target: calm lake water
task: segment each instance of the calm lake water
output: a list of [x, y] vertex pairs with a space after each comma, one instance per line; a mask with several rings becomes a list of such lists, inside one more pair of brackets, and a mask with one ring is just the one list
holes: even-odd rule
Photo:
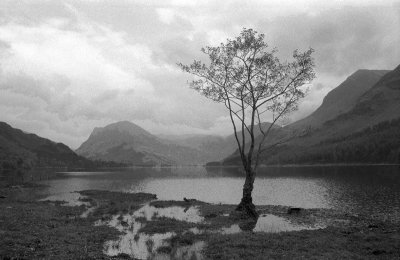
[[[366, 213], [380, 217], [400, 218], [400, 166], [315, 166], [311, 167], [271, 167], [261, 168], [258, 173], [253, 194], [254, 203], [260, 205], [282, 205], [309, 208], [330, 208], [342, 210], [351, 213]], [[49, 180], [43, 180], [39, 182], [49, 185], [43, 192], [55, 195], [60, 195], [81, 190], [96, 189], [129, 192], [147, 192], [156, 194], [161, 200], [181, 200], [185, 197], [213, 203], [221, 203], [236, 204], [240, 201], [244, 180], [243, 173], [235, 168], [181, 167], [183, 168], [135, 168], [96, 172], [62, 172], [46, 174], [50, 176]]]

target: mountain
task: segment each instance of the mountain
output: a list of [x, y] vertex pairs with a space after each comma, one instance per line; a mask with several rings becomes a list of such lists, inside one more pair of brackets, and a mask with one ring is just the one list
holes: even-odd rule
[[327, 94], [324, 99], [320, 107], [310, 115], [305, 118], [295, 122], [289, 126], [292, 128], [300, 128], [305, 126], [314, 128], [319, 126], [325, 122], [334, 118], [343, 113], [345, 113], [352, 109], [354, 105], [360, 97], [376, 84], [382, 77], [384, 75], [390, 71], [386, 70], [367, 70], [363, 69], [357, 71], [350, 76], [342, 83]]
[[12, 127], [4, 122], [0, 122], [0, 169], [4, 169], [29, 168], [37, 166], [42, 167], [62, 167], [66, 166], [81, 167], [91, 166], [94, 164], [86, 159], [78, 155], [67, 146], [61, 143], [56, 143], [50, 140], [38, 136], [34, 134], [26, 133], [21, 130]]
[[378, 124], [382, 122], [389, 121], [400, 117], [400, 66], [399, 66], [393, 70], [387, 73], [373, 86], [358, 98], [356, 102], [350, 110], [341, 114], [334, 118], [325, 122], [322, 129], [326, 132], [330, 132], [332, 136], [336, 137], [350, 134]]
[[266, 162], [273, 164], [289, 164], [342, 163], [389, 163], [400, 164], [400, 118], [382, 122], [353, 133], [333, 138], [326, 139], [314, 145], [296, 147], [290, 146], [284, 146], [275, 152], [272, 152]]
[[90, 136], [75, 152], [87, 158], [127, 163], [133, 165], [143, 165], [147, 166], [164, 165], [183, 165], [202, 164], [210, 160], [214, 160], [213, 154], [194, 145], [183, 145], [180, 141], [168, 139], [163, 139], [152, 134], [140, 127], [128, 121], [123, 121], [108, 125], [102, 128], [95, 128]]
[[[328, 93], [321, 106], [309, 117], [282, 128], [288, 132], [300, 129], [307, 129], [306, 134], [298, 136], [266, 153], [263, 157], [263, 163], [270, 164], [338, 163], [400, 163], [400, 157], [400, 103], [400, 66], [392, 71], [380, 71], [362, 70], [358, 71], [348, 78], [337, 88]], [[236, 164], [240, 163], [238, 155], [229, 157], [224, 160], [224, 164]]]

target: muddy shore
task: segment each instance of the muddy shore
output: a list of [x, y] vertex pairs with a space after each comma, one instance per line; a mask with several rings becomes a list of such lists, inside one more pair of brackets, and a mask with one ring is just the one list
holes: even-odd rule
[[288, 207], [278, 206], [257, 206], [260, 217], [257, 221], [245, 219], [234, 210], [234, 205], [216, 205], [194, 200], [184, 201], [159, 201], [154, 194], [141, 193], [133, 194], [92, 190], [79, 192], [75, 202], [58, 201], [55, 199], [47, 200], [45, 194], [40, 193], [41, 185], [27, 183], [23, 185], [0, 187], [0, 259], [127, 259], [131, 258], [146, 259], [267, 259], [294, 259], [298, 258], [317, 259], [400, 259], [400, 218], [378, 219], [363, 215], [352, 215], [332, 210], [322, 209], [302, 209], [298, 212], [288, 214]]

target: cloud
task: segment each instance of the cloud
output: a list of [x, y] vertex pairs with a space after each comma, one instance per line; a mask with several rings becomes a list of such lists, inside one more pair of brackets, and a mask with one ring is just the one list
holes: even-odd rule
[[[66, 142], [74, 147], [79, 145], [83, 137], [88, 135], [88, 131], [81, 131], [83, 125], [90, 125], [90, 128], [119, 120], [143, 121], [151, 118], [155, 124], [189, 124], [193, 127], [205, 128], [213, 125], [213, 117], [205, 114], [213, 114], [211, 109], [201, 110], [202, 102], [200, 97], [194, 94], [192, 98], [187, 98], [184, 93], [189, 93], [182, 75], [177, 66], [153, 61], [153, 53], [146, 45], [134, 42], [123, 32], [113, 31], [109, 27], [85, 20], [75, 23], [68, 20], [51, 18], [45, 22], [30, 27], [13, 21], [0, 26], [0, 39], [2, 43], [1, 75], [0, 86], [3, 101], [0, 106], [2, 109], [1, 118], [17, 126], [56, 140]], [[169, 75], [181, 76], [181, 80], [177, 80]], [[194, 101], [194, 109], [193, 104], [187, 103], [188, 99]], [[196, 110], [207, 111], [197, 114]], [[33, 124], [34, 120], [42, 123]], [[11, 104], [5, 100], [12, 100]], [[76, 130], [73, 125], [79, 126]]]
[[387, 6], [383, 7], [379, 6], [369, 6], [365, 7], [343, 7], [339, 9], [327, 10], [312, 14], [304, 13], [286, 17], [282, 17], [278, 19], [271, 24], [267, 24], [263, 27], [272, 29], [268, 30], [273, 42], [278, 46], [282, 46], [285, 51], [292, 49], [312, 47], [317, 51], [315, 53], [318, 71], [324, 73], [334, 73], [339, 76], [348, 75], [361, 68], [391, 68], [396, 66], [400, 57], [396, 47], [400, 45], [400, 38], [399, 33], [396, 33], [396, 28], [400, 28], [400, 15], [393, 7]]
[[167, 24], [171, 24], [175, 17], [175, 13], [174, 13], [173, 9], [169, 8], [158, 8], [157, 10], [156, 8], [157, 14], [158, 14], [161, 21]]
[[116, 3], [108, 1], [86, 1], [68, 0], [63, 2], [53, 1], [21, 1], [18, 6], [6, 1], [0, 5], [0, 119], [10, 123], [14, 126], [75, 147], [79, 146], [95, 127], [121, 120], [130, 120], [155, 133], [205, 133], [230, 134], [231, 127], [224, 107], [208, 100], [189, 88], [185, 83], [191, 78], [178, 69], [176, 62], [190, 63], [194, 59], [205, 59], [200, 50], [203, 46], [216, 44], [238, 34], [243, 27], [253, 28], [265, 34], [270, 45], [278, 47], [282, 58], [288, 58], [294, 49], [305, 49], [311, 46], [316, 50], [317, 78], [308, 96], [293, 115], [292, 120], [300, 119], [317, 108], [328, 91], [337, 86], [350, 74], [359, 68], [388, 69], [395, 67], [400, 59], [400, 33], [400, 6], [398, 1], [385, 1], [385, 5], [379, 1], [347, 1], [346, 5], [341, 1], [251, 1], [141, 1], [127, 0]]

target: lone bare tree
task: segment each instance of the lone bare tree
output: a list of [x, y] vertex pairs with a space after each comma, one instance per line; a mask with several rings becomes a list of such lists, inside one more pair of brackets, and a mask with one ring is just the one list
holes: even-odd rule
[[[191, 65], [178, 64], [184, 71], [194, 75], [194, 80], [189, 83], [191, 87], [210, 99], [224, 104], [229, 112], [240, 156], [245, 174], [242, 199], [236, 210], [244, 211], [251, 216], [258, 217], [252, 199], [252, 192], [257, 169], [260, 161], [260, 156], [265, 149], [264, 143], [275, 123], [286, 114], [297, 109], [298, 101], [305, 96], [306, 90], [303, 86], [315, 79], [314, 62], [312, 56], [313, 48], [301, 53], [296, 50], [292, 53], [294, 60], [290, 62], [281, 62], [276, 56], [277, 49], [268, 50], [268, 45], [264, 41], [264, 34], [258, 34], [255, 30], [244, 28], [238, 37], [230, 39], [216, 47], [205, 47], [200, 50], [209, 57], [208, 64], [195, 60]], [[272, 123], [267, 127], [263, 127], [261, 115], [267, 112], [272, 116]], [[257, 137], [258, 128], [261, 134]]]

